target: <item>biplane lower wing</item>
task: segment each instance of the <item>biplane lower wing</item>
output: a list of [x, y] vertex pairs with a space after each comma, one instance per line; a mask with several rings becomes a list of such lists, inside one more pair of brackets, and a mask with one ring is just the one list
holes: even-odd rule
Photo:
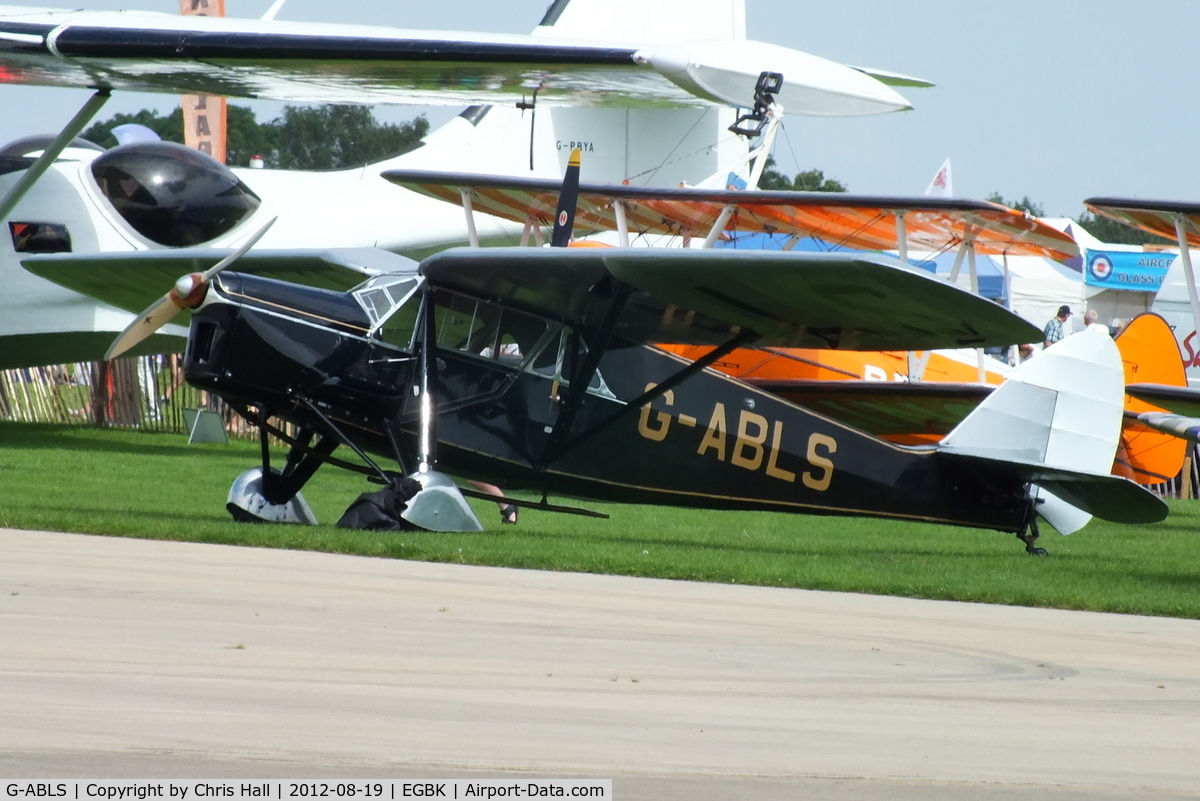
[[909, 444], [939, 440], [961, 422], [995, 387], [991, 385], [938, 382], [903, 382], [859, 380], [772, 380], [744, 379], [750, 384], [797, 404], [882, 438]]
[[489, 248], [447, 250], [424, 261], [420, 270], [436, 285], [498, 299], [582, 327], [595, 327], [621, 285], [631, 289], [613, 333], [629, 342], [721, 345], [743, 331], [758, 334], [757, 345], [862, 350], [920, 350], [940, 347], [1005, 345], [1040, 337], [1038, 329], [996, 304], [882, 256], [726, 250], [650, 249], [571, 249]]
[[[161, 297], [161, 286], [171, 286], [181, 276], [206, 270], [231, 253], [227, 250], [204, 248], [182, 248], [171, 250], [85, 254], [59, 254], [31, 257], [21, 262], [27, 271], [73, 290], [128, 311], [139, 312]], [[374, 249], [332, 249], [328, 250], [256, 250], [242, 256], [239, 262], [239, 271], [318, 288], [345, 291], [380, 273], [414, 269], [414, 262], [404, 257]]]
[[509, 104], [532, 94], [546, 105], [697, 106], [720, 104], [745, 107], [753, 103], [758, 76], [766, 70], [785, 76], [777, 99], [792, 113], [826, 116], [850, 116], [884, 113], [912, 107], [896, 90], [863, 71], [780, 46], [743, 40], [659, 44], [582, 42], [545, 37], [406, 30], [383, 27], [193, 16], [183, 17], [143, 11], [78, 11], [0, 6], [0, 82], [172, 93], [207, 93], [235, 97], [326, 103]]
[[1184, 386], [1177, 386], [1148, 383], [1144, 384], [1131, 384], [1126, 387], [1127, 395], [1180, 416], [1200, 418], [1200, 391]]

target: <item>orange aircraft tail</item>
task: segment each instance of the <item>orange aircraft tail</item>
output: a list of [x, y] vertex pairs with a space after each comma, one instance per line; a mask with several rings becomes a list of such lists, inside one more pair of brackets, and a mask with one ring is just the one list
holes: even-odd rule
[[[1172, 330], [1163, 318], [1154, 313], [1145, 313], [1135, 318], [1120, 332], [1115, 340], [1124, 362], [1126, 384], [1152, 383], [1174, 386], [1188, 386], [1181, 356]], [[1126, 415], [1113, 473], [1143, 484], [1158, 484], [1175, 477], [1182, 468], [1187, 448], [1187, 441], [1147, 428]], [[1166, 411], [1152, 405], [1125, 395], [1125, 412]]]

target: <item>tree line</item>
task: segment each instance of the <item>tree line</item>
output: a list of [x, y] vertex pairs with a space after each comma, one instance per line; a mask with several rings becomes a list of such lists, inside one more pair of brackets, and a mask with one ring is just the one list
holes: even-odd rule
[[[379, 123], [370, 107], [342, 105], [310, 107], [286, 106], [281, 117], [259, 123], [252, 108], [230, 104], [227, 113], [227, 162], [234, 166], [248, 166], [252, 155], [262, 156], [265, 168], [307, 170], [344, 169], [382, 160], [417, 147], [430, 128], [423, 115], [401, 124]], [[166, 141], [183, 142], [182, 108], [165, 115], [149, 109], [132, 114], [119, 114], [91, 126], [81, 136], [105, 148], [118, 145], [111, 129], [122, 124], [137, 123], [146, 126]], [[770, 191], [848, 192], [849, 186], [816, 168], [799, 172], [790, 177], [777, 170], [774, 158], [769, 156], [758, 187]], [[1158, 238], [1105, 217], [1084, 213], [1075, 221], [1103, 242], [1137, 245], [1163, 242]], [[1010, 200], [993, 191], [986, 199], [1039, 217], [1045, 216], [1044, 207], [1027, 196]]]
[[[428, 132], [429, 124], [423, 115], [401, 124], [380, 123], [369, 107], [344, 105], [309, 107], [287, 106], [279, 118], [259, 123], [252, 108], [230, 104], [227, 111], [227, 163], [233, 166], [248, 166], [253, 155], [262, 156], [266, 168], [304, 170], [326, 170], [350, 168], [384, 159], [415, 147]], [[87, 129], [81, 137], [104, 147], [113, 147], [118, 144], [111, 130], [120, 125], [134, 123], [147, 127], [165, 141], [183, 142], [183, 110], [178, 107], [168, 115], [145, 109], [133, 114], [118, 114]]]

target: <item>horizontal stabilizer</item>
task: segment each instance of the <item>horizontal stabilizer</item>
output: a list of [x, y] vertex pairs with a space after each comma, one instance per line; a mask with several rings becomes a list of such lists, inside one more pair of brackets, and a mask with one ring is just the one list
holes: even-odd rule
[[956, 451], [939, 454], [971, 465], [985, 466], [990, 472], [1010, 475], [1044, 488], [1071, 505], [1097, 517], [1119, 523], [1134, 524], [1154, 523], [1165, 519], [1169, 512], [1169, 506], [1157, 496], [1130, 480], [1117, 476], [1096, 474], [1055, 468], [1039, 462], [997, 458]]
[[1156, 431], [1196, 443], [1200, 443], [1200, 418], [1159, 412], [1143, 412], [1135, 415], [1134, 419], [1143, 425]]
[[[140, 312], [160, 298], [165, 288], [171, 287], [181, 276], [206, 270], [230, 254], [230, 250], [206, 248], [181, 248], [168, 250], [86, 254], [58, 254], [29, 257], [21, 262], [29, 272], [106, 303], [135, 313]], [[238, 261], [237, 271], [320, 288], [346, 291], [372, 276], [387, 272], [415, 272], [416, 262], [382, 250], [367, 249], [292, 250], [252, 250]]]
[[1037, 339], [1039, 330], [996, 304], [885, 257], [872, 255], [727, 250], [620, 248], [459, 248], [438, 253], [422, 262], [421, 272], [434, 284], [480, 296], [502, 298], [525, 309], [584, 328], [603, 318], [612, 296], [612, 278], [638, 289], [626, 304], [614, 334], [630, 342], [719, 346], [747, 329], [760, 335], [757, 345], [858, 350], [924, 350], [944, 347], [1000, 345]]

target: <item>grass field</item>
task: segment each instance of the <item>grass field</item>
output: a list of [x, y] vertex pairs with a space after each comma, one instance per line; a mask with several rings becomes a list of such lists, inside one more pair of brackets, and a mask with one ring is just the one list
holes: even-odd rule
[[759, 513], [705, 511], [583, 503], [613, 516], [607, 521], [523, 510], [519, 526], [500, 526], [495, 504], [474, 504], [487, 530], [479, 534], [379, 533], [339, 530], [332, 525], [358, 493], [376, 488], [358, 476], [325, 467], [305, 490], [306, 497], [325, 526], [311, 527], [236, 525], [223, 509], [231, 479], [258, 461], [255, 444], [188, 445], [182, 436], [61, 426], [0, 423], [0, 526], [268, 547], [306, 549], [380, 557], [834, 590], [915, 597], [1200, 618], [1200, 502], [1173, 502], [1171, 518], [1155, 526], [1122, 526], [1096, 521], [1072, 537], [1042, 536], [1051, 557], [1029, 558], [1015, 537], [992, 532], [911, 523]]

